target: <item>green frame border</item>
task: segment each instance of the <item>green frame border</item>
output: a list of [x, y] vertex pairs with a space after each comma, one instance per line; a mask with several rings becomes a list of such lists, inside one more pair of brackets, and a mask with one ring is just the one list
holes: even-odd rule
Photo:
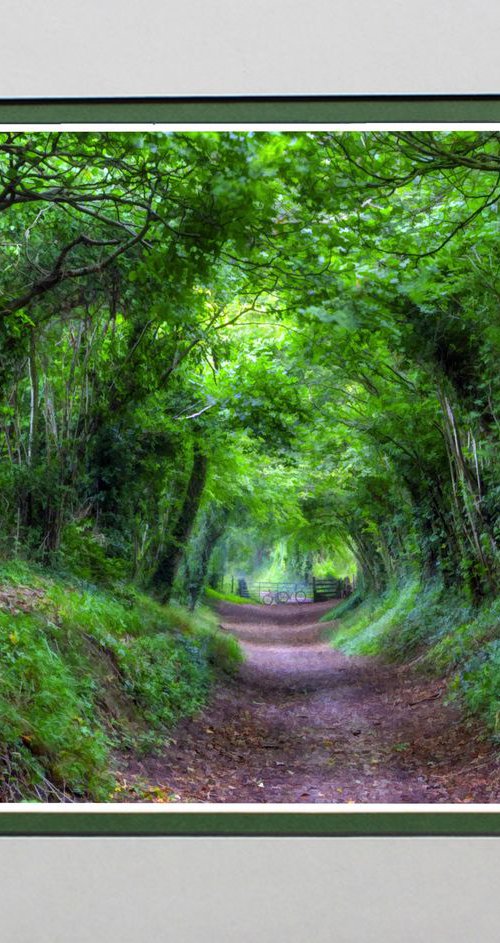
[[[474, 96], [329, 96], [269, 97], [86, 99], [48, 99], [0, 100], [0, 124], [107, 123], [201, 123], [236, 124], [295, 123], [299, 124], [403, 122], [428, 123], [500, 123], [500, 94]], [[210, 837], [371, 837], [437, 836], [446, 837], [500, 837], [500, 812], [396, 811], [366, 812], [359, 808], [355, 811], [308, 812], [206, 811], [177, 812], [174, 808], [149, 812], [89, 810], [57, 811], [14, 810], [4, 806], [0, 811], [0, 836], [53, 837]]]
[[308, 96], [172, 98], [84, 99], [0, 99], [0, 124], [38, 123], [91, 123], [95, 122], [116, 123], [122, 122], [199, 123], [269, 123], [278, 122], [297, 123], [430, 122], [463, 123], [500, 122], [500, 93], [474, 96], [404, 96], [398, 95], [376, 96]]
[[496, 812], [362, 812], [238, 812], [169, 811], [143, 812], [124, 811], [120, 812], [92, 811], [58, 812], [0, 812], [0, 837], [195, 837], [326, 837], [330, 838], [395, 837], [500, 837], [500, 814]]

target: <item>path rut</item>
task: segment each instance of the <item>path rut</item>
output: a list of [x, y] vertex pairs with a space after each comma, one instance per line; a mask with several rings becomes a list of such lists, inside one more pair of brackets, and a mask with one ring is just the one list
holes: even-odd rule
[[122, 797], [129, 801], [137, 796], [162, 801], [277, 803], [346, 803], [500, 802], [500, 776], [498, 758], [479, 730], [465, 726], [456, 707], [445, 703], [445, 682], [424, 677], [407, 667], [387, 666], [372, 658], [346, 657], [329, 643], [336, 624], [317, 621], [333, 606], [332, 602], [268, 607], [219, 604], [222, 628], [240, 638], [246, 659], [236, 677], [220, 683], [208, 707], [196, 717], [179, 724], [161, 756], [143, 758], [121, 757]]

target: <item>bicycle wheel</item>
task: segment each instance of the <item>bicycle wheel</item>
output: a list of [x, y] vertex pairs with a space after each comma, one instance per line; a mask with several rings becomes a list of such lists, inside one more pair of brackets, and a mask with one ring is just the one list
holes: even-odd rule
[[295, 594], [295, 598], [296, 602], [300, 603], [301, 602], [305, 602], [306, 598], [306, 596], [305, 592], [298, 590]]
[[279, 591], [277, 594], [277, 601], [281, 603], [287, 603], [289, 600], [289, 594], [285, 591]]
[[266, 605], [270, 605], [274, 602], [274, 597], [273, 593], [270, 592], [266, 592], [261, 595], [261, 601]]

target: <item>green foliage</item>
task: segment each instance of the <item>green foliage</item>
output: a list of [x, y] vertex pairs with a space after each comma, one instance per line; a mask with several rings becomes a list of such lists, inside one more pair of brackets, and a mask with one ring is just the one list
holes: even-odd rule
[[250, 601], [248, 597], [241, 597], [236, 594], [228, 592], [220, 592], [207, 586], [205, 589], [205, 595], [208, 601], [224, 601], [236, 604], [247, 605]]
[[354, 609], [349, 606], [335, 608], [323, 618], [340, 620], [331, 643], [347, 654], [372, 655], [399, 662], [415, 659], [420, 670], [449, 677], [449, 696], [458, 699], [468, 713], [481, 719], [495, 736], [500, 734], [499, 714], [500, 620], [500, 600], [486, 601], [476, 608], [458, 593], [451, 593], [439, 580], [423, 586], [414, 582], [402, 587], [393, 587], [381, 597], [368, 597]]
[[59, 553], [59, 569], [64, 568], [68, 573], [78, 577], [85, 581], [102, 585], [111, 586], [126, 577], [128, 567], [126, 561], [120, 558], [110, 556], [105, 535], [98, 535], [90, 529], [89, 524], [82, 524], [72, 523], [67, 525], [63, 531]]
[[[9, 200], [1, 206], [3, 331], [0, 341], [0, 465], [2, 542], [6, 552], [53, 562], [105, 586], [125, 578], [154, 584], [165, 600], [175, 584], [179, 595], [194, 605], [207, 579], [211, 555], [225, 539], [225, 565], [266, 579], [357, 572], [376, 594], [396, 580], [424, 577], [462, 586], [474, 602], [496, 590], [499, 578], [498, 355], [498, 132], [436, 132], [258, 133], [3, 133], [0, 137], [0, 168], [10, 181]], [[200, 461], [210, 466], [198, 475], [199, 496], [189, 499]], [[223, 521], [222, 529], [208, 526], [211, 517]]]
[[206, 698], [216, 670], [233, 671], [242, 657], [237, 641], [219, 630], [213, 613], [201, 608], [194, 617], [178, 606], [162, 607], [133, 588], [123, 588], [119, 596], [47, 576], [19, 562], [1, 567], [0, 582], [12, 601], [13, 611], [0, 610], [0, 660], [3, 668], [0, 704], [3, 720], [0, 752], [6, 759], [3, 775], [3, 793], [18, 798], [58, 799], [66, 794], [100, 801], [110, 797], [113, 786], [110, 746], [124, 744], [131, 748], [143, 748], [164, 741], [164, 731], [181, 718], [198, 710]]
[[205, 645], [201, 645], [199, 639], [191, 639], [181, 636], [173, 637], [164, 633], [132, 639], [122, 639], [118, 641], [112, 637], [103, 638], [100, 645], [114, 657], [121, 677], [124, 689], [138, 707], [143, 718], [153, 730], [161, 725], [172, 726], [180, 717], [194, 713], [204, 702], [211, 679]]
[[498, 638], [485, 646], [470, 659], [466, 663], [461, 672], [457, 674], [452, 685], [452, 693], [460, 698], [471, 715], [481, 717], [497, 740], [500, 738], [500, 641]]
[[242, 663], [243, 659], [243, 655], [242, 650], [236, 638], [222, 631], [217, 632], [211, 632], [206, 635], [207, 653], [208, 661], [216, 668], [229, 674], [234, 674], [238, 665]]
[[356, 591], [344, 599], [321, 617], [320, 621], [328, 622], [334, 620], [338, 620], [354, 610], [364, 602], [362, 594], [358, 591]]
[[456, 638], [461, 626], [473, 619], [473, 608], [464, 596], [457, 591], [444, 587], [440, 581], [431, 581], [420, 589], [413, 608], [405, 616], [392, 634], [386, 641], [384, 649], [386, 656], [394, 660], [401, 660], [423, 652], [430, 646], [428, 653], [423, 658], [423, 663], [438, 671], [448, 672], [452, 661], [438, 657], [438, 649], [447, 637]]
[[484, 603], [479, 609], [465, 606], [456, 606], [449, 611], [444, 597], [441, 602], [441, 621], [436, 619], [434, 634], [438, 639], [426, 655], [426, 663], [437, 671], [448, 671], [466, 664], [470, 657], [488, 648], [489, 643], [495, 640], [500, 633], [500, 600]]
[[[71, 793], [103, 800], [109, 797], [112, 781], [109, 773], [108, 738], [95, 719], [92, 682], [89, 677], [74, 675], [58, 648], [53, 635], [45, 631], [45, 622], [40, 616], [12, 615], [1, 612], [0, 617], [0, 656], [2, 663], [1, 711], [3, 719], [1, 736], [2, 746], [24, 771], [26, 797], [47, 796], [47, 781], [64, 794], [67, 790]], [[9, 773], [5, 774], [8, 786]]]
[[381, 653], [384, 649], [384, 641], [394, 629], [398, 629], [405, 618], [412, 610], [419, 590], [418, 583], [411, 582], [405, 585], [392, 587], [381, 597], [369, 597], [358, 608], [347, 610], [342, 619], [341, 625], [334, 637], [334, 645], [348, 654], [373, 655]]

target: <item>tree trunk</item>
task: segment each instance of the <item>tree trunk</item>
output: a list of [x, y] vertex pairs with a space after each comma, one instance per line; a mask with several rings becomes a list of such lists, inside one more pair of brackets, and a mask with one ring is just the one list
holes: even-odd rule
[[39, 383], [36, 350], [36, 345], [34, 327], [30, 332], [29, 358], [30, 396], [30, 415], [29, 432], [27, 456], [27, 462], [30, 466], [34, 464], [37, 456], [38, 436], [39, 396]]
[[198, 512], [206, 480], [208, 464], [207, 458], [201, 451], [199, 445], [195, 443], [193, 451], [193, 464], [181, 509], [165, 546], [161, 552], [152, 579], [152, 585], [163, 603], [169, 602], [176, 574], [181, 561]]
[[203, 517], [202, 525], [189, 553], [186, 565], [186, 579], [189, 604], [189, 610], [193, 611], [205, 585], [210, 560], [217, 543], [224, 533], [228, 517], [228, 511], [223, 508], [211, 506]]

